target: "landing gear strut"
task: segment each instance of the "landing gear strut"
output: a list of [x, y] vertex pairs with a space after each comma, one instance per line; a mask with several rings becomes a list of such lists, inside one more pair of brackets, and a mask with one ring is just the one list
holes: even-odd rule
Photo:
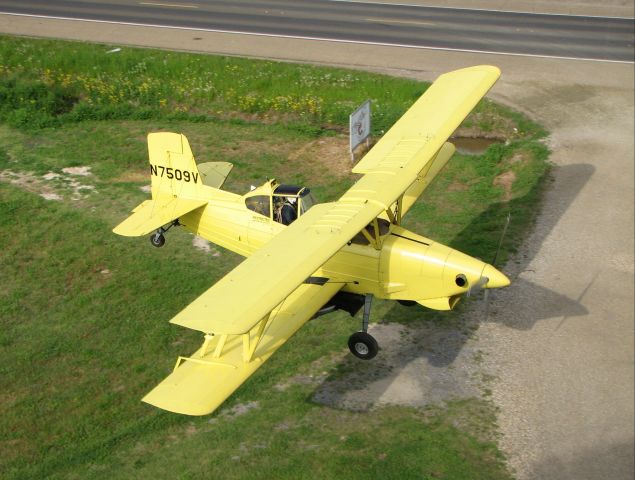
[[164, 234], [173, 226], [179, 226], [180, 224], [178, 219], [176, 219], [166, 227], [161, 227], [157, 229], [155, 233], [151, 234], [150, 241], [153, 246], [158, 248], [163, 246], [165, 243], [165, 238]]
[[374, 337], [367, 332], [370, 314], [372, 295], [369, 294], [365, 296], [363, 317], [362, 324], [362, 331], [356, 332], [349, 337], [348, 346], [352, 354], [361, 359], [369, 360], [375, 357], [378, 352], [379, 348], [378, 344]]

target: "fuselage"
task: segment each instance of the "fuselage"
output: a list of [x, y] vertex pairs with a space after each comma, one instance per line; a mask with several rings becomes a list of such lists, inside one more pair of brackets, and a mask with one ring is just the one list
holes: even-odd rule
[[[361, 294], [371, 294], [379, 298], [416, 301], [429, 308], [440, 310], [451, 310], [462, 295], [475, 285], [487, 283], [486, 289], [509, 285], [509, 280], [492, 266], [449, 247], [407, 230], [383, 219], [381, 231], [372, 243], [360, 235], [347, 244], [314, 274], [343, 284], [343, 291]], [[218, 245], [244, 256], [249, 256], [287, 227], [273, 220], [272, 215], [266, 216], [246, 208], [246, 199], [260, 195], [266, 184], [244, 196], [213, 188], [209, 189], [210, 199], [207, 206], [179, 218], [181, 224], [190, 231]]]

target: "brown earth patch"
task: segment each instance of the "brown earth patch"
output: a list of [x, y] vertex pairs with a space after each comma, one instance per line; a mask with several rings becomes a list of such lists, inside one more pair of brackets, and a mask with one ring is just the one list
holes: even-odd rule
[[512, 157], [504, 162], [505, 164], [510, 165], [526, 164], [527, 163], [531, 160], [531, 154], [528, 153], [523, 151], [519, 151], [521, 152], [516, 152]]
[[130, 170], [132, 171], [127, 171], [122, 174], [114, 179], [113, 178], [113, 182], [118, 183], [134, 183], [147, 182], [150, 177], [149, 170]]
[[96, 191], [94, 186], [82, 184], [71, 176], [74, 174], [63, 175], [51, 172], [41, 176], [38, 176], [31, 172], [17, 172], [9, 170], [4, 170], [0, 172], [0, 180], [14, 185], [26, 191], [37, 194], [47, 200], [51, 200], [60, 201], [64, 199], [65, 194], [71, 193], [71, 200], [79, 200], [84, 198], [84, 194]]
[[468, 185], [456, 182], [454, 182], [448, 186], [447, 190], [450, 191], [465, 191], [469, 189]]
[[321, 176], [334, 176], [339, 179], [350, 176], [352, 166], [349, 153], [349, 141], [347, 137], [341, 136], [322, 138], [307, 143], [297, 150], [291, 153], [288, 157], [291, 162], [296, 162], [300, 161], [309, 164], [314, 164], [319, 162], [322, 166]]
[[13, 393], [3, 392], [4, 393], [0, 393], [0, 405], [7, 409], [11, 407], [16, 403], [18, 399], [17, 395]]
[[55, 189], [46, 184], [43, 180], [30, 173], [16, 172], [5, 170], [0, 172], [0, 181], [9, 183], [31, 193], [35, 193], [48, 200], [62, 200], [62, 197], [56, 193]]
[[496, 177], [493, 181], [493, 185], [503, 187], [504, 191], [504, 201], [509, 201], [512, 196], [512, 188], [513, 184], [517, 178], [516, 174], [512, 171], [508, 171], [501, 174]]
[[237, 404], [230, 408], [225, 408], [219, 413], [219, 417], [227, 418], [231, 420], [232, 419], [246, 414], [252, 410], [260, 408], [260, 402], [256, 401], [249, 401], [251, 402], [241, 403]]
[[33, 453], [34, 449], [33, 445], [22, 439], [13, 439], [7, 440], [0, 441], [0, 449], [3, 453], [3, 461], [8, 463], [16, 460], [19, 458], [24, 458]]
[[76, 166], [74, 167], [70, 167], [64, 168], [63, 167], [62, 172], [70, 175], [81, 176], [88, 176], [92, 174], [90, 171], [92, 167], [88, 166]]

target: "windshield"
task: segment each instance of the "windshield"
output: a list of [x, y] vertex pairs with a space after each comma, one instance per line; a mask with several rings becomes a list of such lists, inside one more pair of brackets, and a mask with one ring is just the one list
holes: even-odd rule
[[245, 201], [246, 206], [248, 209], [265, 216], [270, 218], [270, 196], [257, 195], [256, 196], [248, 197]]
[[315, 199], [311, 193], [309, 189], [305, 188], [302, 192], [300, 196], [300, 215], [304, 214], [307, 211], [314, 205], [317, 203]]

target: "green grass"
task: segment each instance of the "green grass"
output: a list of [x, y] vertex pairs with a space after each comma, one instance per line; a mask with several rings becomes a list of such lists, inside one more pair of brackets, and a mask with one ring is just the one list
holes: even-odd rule
[[[293, 382], [295, 376], [320, 378], [342, 375], [352, 361], [341, 361], [348, 335], [358, 328], [358, 320], [337, 313], [307, 324], [213, 416], [193, 418], [166, 413], [143, 404], [138, 400], [170, 371], [178, 354], [190, 354], [201, 342], [199, 334], [168, 324], [170, 318], [240, 261], [238, 255], [219, 249], [217, 257], [192, 248], [190, 234], [171, 231], [165, 248], [152, 249], [146, 239], [116, 237], [110, 230], [147, 196], [139, 187], [148, 184], [145, 136], [149, 131], [166, 130], [186, 133], [199, 161], [224, 160], [235, 164], [226, 188], [240, 193], [269, 176], [310, 186], [322, 201], [338, 198], [355, 180], [347, 171], [346, 139], [341, 135], [349, 110], [370, 96], [380, 108], [373, 115], [386, 129], [427, 86], [420, 83], [359, 72], [278, 63], [126, 48], [119, 54], [106, 54], [107, 46], [2, 37], [0, 44], [0, 220], [3, 247], [0, 254], [0, 478], [40, 478], [399, 478], [494, 479], [510, 477], [496, 443], [495, 413], [490, 402], [473, 399], [422, 409], [389, 407], [363, 412], [340, 411], [310, 401], [320, 381]], [[457, 155], [406, 217], [406, 227], [487, 260], [493, 257], [507, 212], [513, 217], [500, 259], [506, 260], [531, 228], [547, 168], [547, 149], [538, 141], [546, 132], [522, 116], [486, 100], [463, 127], [510, 140], [491, 147], [481, 156]], [[457, 316], [396, 307], [393, 302], [374, 303], [373, 319], [404, 323], [450, 321]], [[72, 178], [61, 170], [73, 166], [91, 166], [92, 176]], [[258, 401], [257, 407], [241, 415], [231, 415], [232, 408]], [[516, 179], [507, 186], [495, 186], [497, 178], [512, 171]], [[46, 190], [61, 195], [62, 201], [46, 201], [39, 195]], [[94, 187], [78, 193], [71, 180]], [[52, 172], [62, 177], [46, 181], [42, 176]], [[331, 152], [342, 144], [341, 160]], [[298, 105], [274, 99], [285, 95]], [[310, 106], [307, 91], [321, 109]]]
[[[192, 351], [201, 339], [191, 332], [169, 325], [167, 320], [219, 276], [237, 259], [205, 255], [188, 246], [184, 235], [171, 235], [169, 251], [152, 250], [146, 241], [125, 242], [108, 233], [112, 224], [102, 220], [100, 215], [43, 199], [0, 183], [0, 224], [12, 230], [2, 254], [2, 278], [12, 278], [1, 294], [2, 335], [0, 345], [3, 412], [1, 420], [3, 478], [145, 478], [178, 468], [177, 478], [205, 478], [213, 474], [224, 478], [339, 478], [344, 467], [348, 478], [420, 478], [440, 474], [447, 478], [507, 478], [495, 445], [454, 426], [444, 410], [429, 416], [418, 410], [392, 407], [366, 413], [339, 411], [309, 402], [315, 385], [296, 384], [281, 392], [273, 387], [299, 372], [313, 372], [312, 363], [341, 350], [357, 321], [338, 314], [310, 323], [227, 403], [227, 408], [251, 401], [259, 402], [258, 409], [233, 419], [221, 416], [190, 418], [158, 411], [139, 402], [139, 398], [168, 372], [177, 354]], [[327, 362], [319, 366], [330, 371], [338, 365]]]
[[[110, 46], [0, 36], [0, 118], [19, 128], [31, 128], [92, 119], [188, 118], [197, 121], [205, 121], [211, 117], [250, 118], [288, 123], [314, 131], [342, 130], [348, 128], [348, 117], [352, 110], [368, 99], [372, 100], [373, 130], [376, 135], [388, 129], [427, 88], [425, 83], [358, 71], [199, 54], [186, 54], [147, 49], [123, 48], [120, 52], [109, 54]], [[542, 134], [540, 127], [521, 116], [489, 101], [483, 101], [465, 124], [475, 125], [487, 132], [504, 129], [507, 138], [529, 134]], [[517, 132], [511, 128], [510, 120], [516, 124]]]
[[265, 119], [290, 119], [297, 123], [310, 124], [316, 120], [332, 124], [345, 125], [351, 110], [370, 97], [374, 103], [374, 122], [379, 130], [386, 128], [396, 120], [400, 114], [426, 87], [414, 81], [347, 70], [291, 65], [268, 61], [253, 61], [247, 59], [124, 48], [118, 53], [108, 55], [109, 46], [52, 41], [30, 41], [18, 38], [0, 37], [0, 72], [4, 77], [0, 85], [0, 97], [7, 111], [0, 111], [11, 124], [28, 126], [31, 119], [38, 125], [54, 124], [60, 121], [75, 121], [87, 118], [158, 117], [170, 113], [199, 118], [206, 116], [233, 116], [238, 112], [258, 115]]

